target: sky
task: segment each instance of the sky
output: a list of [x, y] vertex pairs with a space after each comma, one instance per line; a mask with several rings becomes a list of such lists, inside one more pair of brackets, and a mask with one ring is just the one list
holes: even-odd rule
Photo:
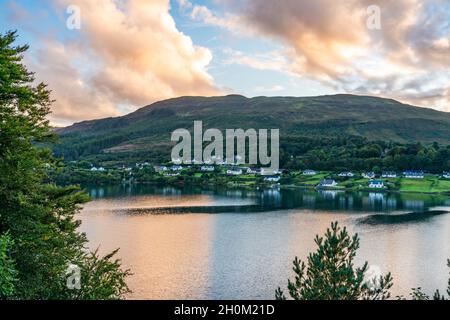
[[29, 43], [30, 49], [24, 57], [28, 68], [36, 73], [36, 81], [47, 82], [55, 100], [50, 118], [52, 123], [61, 126], [85, 120], [122, 115], [159, 100], [188, 95], [213, 96], [231, 94], [241, 94], [248, 97], [261, 96], [311, 96], [341, 93], [381, 96], [424, 107], [450, 112], [450, 0], [276, 0], [61, 0], [0, 0], [0, 33], [13, 29], [18, 30], [18, 44]]

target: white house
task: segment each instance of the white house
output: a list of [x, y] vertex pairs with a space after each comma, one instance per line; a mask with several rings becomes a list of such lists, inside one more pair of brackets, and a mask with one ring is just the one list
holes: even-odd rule
[[227, 170], [227, 175], [242, 175], [243, 173], [242, 169], [237, 167], [232, 168]]
[[302, 174], [304, 175], [308, 175], [312, 176], [317, 174], [318, 173], [314, 170], [312, 170], [306, 169], [308, 170], [304, 170]]
[[203, 166], [199, 169], [201, 169], [201, 171], [206, 172], [212, 172], [216, 169], [215, 168], [214, 166]]
[[144, 168], [145, 167], [147, 167], [151, 165], [147, 162], [143, 162], [145, 163], [137, 163], [135, 164], [136, 168], [138, 168], [140, 170]]
[[264, 181], [273, 182], [279, 182], [281, 178], [281, 177], [276, 175], [272, 175], [270, 176], [266, 176], [264, 179]]
[[249, 174], [260, 174], [261, 170], [262, 169], [256, 168], [247, 168], [247, 169], [246, 173]]
[[381, 180], [373, 180], [369, 181], [369, 188], [373, 188], [380, 189], [384, 188], [384, 182]]
[[350, 172], [341, 172], [339, 175], [339, 177], [354, 177], [354, 173]]
[[164, 172], [169, 170], [167, 166], [154, 166], [154, 170], [157, 172]]
[[276, 175], [281, 173], [281, 170], [279, 169], [263, 168], [261, 168], [260, 173], [260, 175], [265, 175], [263, 176], [272, 175]]
[[365, 172], [361, 175], [365, 178], [368, 179], [374, 179], [375, 177], [375, 173], [373, 172]]
[[443, 172], [443, 173], [442, 177], [448, 179], [450, 179], [450, 172]]
[[397, 178], [397, 173], [392, 171], [386, 171], [382, 173], [382, 178]]
[[423, 179], [424, 177], [424, 172], [422, 171], [406, 171], [403, 173], [406, 178], [415, 179]]
[[178, 176], [181, 174], [178, 172], [174, 172], [176, 173], [164, 173], [164, 176], [169, 177], [173, 177]]
[[323, 180], [319, 183], [318, 187], [334, 187], [338, 185], [338, 184], [335, 180], [329, 179], [325, 179]]
[[96, 168], [98, 167], [92, 167], [90, 170], [94, 172], [105, 172], [106, 170], [106, 169], [102, 167]]

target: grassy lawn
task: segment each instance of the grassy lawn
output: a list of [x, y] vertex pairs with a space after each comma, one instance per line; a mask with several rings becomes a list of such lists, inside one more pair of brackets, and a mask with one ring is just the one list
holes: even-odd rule
[[[423, 179], [390, 178], [385, 178], [381, 179], [387, 184], [393, 185], [399, 182], [401, 186], [399, 191], [404, 192], [438, 193], [450, 192], [450, 179], [441, 179], [436, 176], [428, 175]], [[313, 176], [298, 175], [293, 178], [295, 184], [312, 185], [316, 185], [323, 179], [330, 175], [330, 173], [323, 172]], [[345, 181], [339, 182], [338, 187], [354, 188], [356, 189], [361, 188], [367, 188], [370, 179], [358, 178], [353, 179], [349, 179]]]
[[361, 186], [364, 188], [368, 187], [369, 179], [365, 179], [361, 178], [362, 179], [349, 179], [345, 181], [339, 183], [339, 185], [346, 187], [350, 186], [357, 187]]
[[[401, 177], [397, 178], [380, 178], [390, 190], [395, 190], [408, 193], [450, 193], [450, 179], [443, 179], [434, 175], [426, 175], [424, 179], [410, 179]], [[291, 174], [290, 181], [285, 183], [291, 185], [316, 187], [321, 180], [329, 178], [334, 179], [338, 182], [338, 188], [353, 190], [367, 190], [370, 179], [358, 177], [345, 179], [338, 178], [331, 172], [320, 172], [313, 176], [304, 175], [295, 172]], [[266, 183], [259, 175], [252, 175], [246, 174], [238, 176], [224, 176], [216, 173], [216, 176], [221, 177], [222, 181], [231, 185], [239, 185], [248, 187]], [[195, 179], [201, 179], [204, 175], [198, 172], [191, 175]]]
[[294, 183], [296, 184], [311, 185], [316, 185], [328, 175], [328, 173], [319, 173], [313, 176], [303, 175], [300, 175], [302, 174], [296, 176], [294, 179]]
[[237, 179], [240, 180], [253, 180], [253, 181], [257, 180], [258, 176], [254, 175], [240, 175], [242, 176], [237, 176]]

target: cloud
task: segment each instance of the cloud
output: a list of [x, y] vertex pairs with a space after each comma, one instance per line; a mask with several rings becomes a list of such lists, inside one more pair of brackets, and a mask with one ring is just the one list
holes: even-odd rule
[[268, 87], [262, 86], [258, 86], [254, 88], [254, 91], [260, 93], [264, 94], [265, 93], [272, 93], [279, 92], [285, 90], [285, 89], [283, 86], [279, 85], [275, 85]]
[[6, 7], [9, 13], [8, 17], [9, 21], [21, 22], [22, 23], [30, 19], [31, 19], [32, 15], [25, 9], [14, 1], [9, 1], [6, 3]]
[[169, 12], [170, 7], [169, 0], [132, 0], [128, 1], [106, 0], [53, 0], [58, 12], [65, 12], [68, 5], [77, 5], [81, 11], [81, 30], [66, 30], [67, 39], [58, 42], [55, 37], [40, 40], [46, 43], [34, 58], [34, 68], [38, 73], [39, 79], [49, 83], [56, 101], [54, 105], [52, 119], [59, 121], [72, 121], [117, 115], [125, 110], [129, 111], [161, 99], [185, 95], [216, 95], [220, 93], [208, 71], [208, 66], [212, 59], [212, 54], [207, 48], [196, 46], [189, 37], [178, 30], [172, 17]]
[[[210, 10], [207, 6], [195, 4], [188, 0], [178, 0], [178, 5], [183, 13], [187, 13], [192, 20], [197, 21], [205, 25], [213, 26], [223, 28], [233, 33], [234, 36], [243, 36], [243, 31], [248, 37], [255, 33], [253, 33], [249, 24], [244, 29], [245, 20], [240, 17], [242, 16], [233, 14], [226, 12], [219, 14]], [[221, 2], [226, 3], [226, 0]]]
[[259, 70], [268, 70], [284, 72], [289, 73], [290, 65], [283, 54], [277, 51], [268, 52], [255, 54], [251, 55], [241, 51], [230, 49], [232, 48], [227, 48], [222, 51], [227, 58], [222, 62], [226, 65], [233, 64], [244, 65]]
[[65, 46], [61, 43], [49, 40], [45, 40], [45, 49], [38, 49], [32, 60], [27, 62], [35, 73], [38, 81], [42, 81], [46, 83], [52, 91], [52, 98], [56, 100], [52, 107], [51, 119], [53, 124], [58, 125], [67, 125], [76, 120], [81, 120], [106, 117], [119, 115], [113, 100], [106, 95], [97, 93], [95, 86], [90, 83], [89, 79], [86, 81], [78, 69], [71, 62], [77, 59], [76, 49]]
[[[450, 27], [448, 23], [450, 19], [450, 4], [444, 0], [421, 1], [417, 0], [338, 0], [288, 0], [270, 1], [248, 0], [241, 1], [227, 0], [225, 7], [229, 15], [233, 16], [235, 22], [231, 26], [223, 24], [227, 29], [245, 35], [251, 33], [276, 41], [286, 48], [279, 53], [284, 57], [277, 60], [290, 61], [281, 65], [290, 72], [319, 81], [337, 90], [353, 93], [376, 94], [392, 97], [408, 102], [419, 102], [423, 105], [449, 111], [450, 65]], [[373, 5], [379, 6], [381, 14], [381, 30], [367, 28], [367, 22], [373, 13], [368, 11], [368, 7]], [[261, 59], [256, 59], [252, 56], [245, 57], [232, 54], [229, 60], [240, 64], [244, 63], [257, 69], [262, 68]], [[263, 65], [270, 67], [276, 64], [266, 60]]]

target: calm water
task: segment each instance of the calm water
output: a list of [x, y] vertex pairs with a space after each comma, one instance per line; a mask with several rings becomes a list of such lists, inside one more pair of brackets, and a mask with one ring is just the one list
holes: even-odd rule
[[133, 293], [128, 297], [134, 299], [274, 299], [274, 291], [278, 286], [286, 287], [288, 278], [292, 278], [291, 266], [294, 256], [304, 259], [310, 251], [315, 250], [314, 235], [323, 233], [332, 221], [338, 221], [360, 235], [361, 245], [357, 259], [358, 265], [367, 260], [370, 265], [378, 266], [383, 272], [392, 271], [395, 284], [392, 293], [407, 295], [412, 287], [421, 287], [430, 293], [436, 289], [445, 289], [450, 274], [445, 262], [450, 256], [450, 215], [437, 210], [450, 211], [450, 198], [441, 196], [368, 193], [319, 192], [302, 190], [263, 190], [255, 192], [239, 190], [204, 190], [192, 188], [179, 188], [137, 187], [114, 187], [89, 189], [94, 201], [86, 205], [80, 216], [83, 222], [82, 230], [87, 233], [92, 248], [100, 247], [100, 251], [105, 253], [119, 247], [124, 266], [131, 269], [134, 274], [128, 281]]

